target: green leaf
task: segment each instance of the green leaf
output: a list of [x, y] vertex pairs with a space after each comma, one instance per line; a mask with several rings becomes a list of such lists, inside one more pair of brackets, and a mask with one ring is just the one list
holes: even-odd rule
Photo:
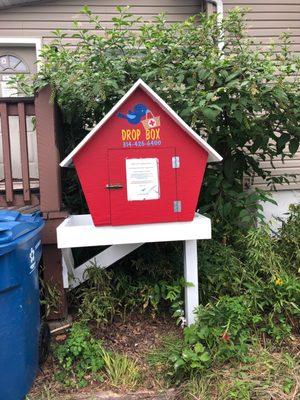
[[211, 108], [217, 110], [221, 112], [223, 111], [221, 107], [216, 104], [213, 104], [209, 106]]
[[210, 108], [206, 108], [202, 109], [202, 112], [204, 116], [208, 119], [212, 121], [215, 121], [217, 117], [220, 113], [222, 111]]
[[209, 333], [209, 329], [206, 325], [205, 327], [203, 327], [197, 332], [197, 336], [201, 339], [206, 339], [208, 337]]
[[242, 123], [243, 119], [243, 114], [240, 110], [236, 110], [233, 114], [234, 118], [240, 123]]
[[210, 361], [211, 357], [210, 357], [209, 353], [206, 352], [202, 354], [199, 358], [201, 361], [205, 363], [206, 362]]
[[232, 181], [234, 177], [235, 170], [234, 165], [234, 163], [232, 159], [226, 159], [224, 163], [224, 173], [226, 178], [230, 181]]
[[205, 349], [203, 345], [202, 344], [198, 342], [198, 343], [195, 344], [194, 349], [196, 353], [203, 353]]
[[277, 142], [279, 149], [283, 149], [288, 141], [289, 141], [290, 137], [291, 136], [285, 133], [283, 134], [282, 134], [279, 138]]
[[176, 370], [181, 367], [185, 365], [185, 363], [183, 359], [179, 358], [175, 363], [174, 366], [175, 370]]
[[226, 82], [228, 82], [237, 77], [241, 74], [241, 73], [240, 69], [239, 71], [233, 73], [229, 75], [225, 81]]
[[295, 138], [292, 139], [289, 144], [289, 149], [290, 153], [294, 155], [297, 151], [299, 147], [299, 139], [295, 137]]

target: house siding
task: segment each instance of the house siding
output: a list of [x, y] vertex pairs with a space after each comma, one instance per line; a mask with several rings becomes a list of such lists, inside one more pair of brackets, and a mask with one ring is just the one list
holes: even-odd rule
[[166, 19], [170, 22], [175, 22], [182, 21], [194, 14], [201, 12], [202, 8], [200, 0], [188, 0], [184, 3], [179, 0], [126, 0], [126, 2], [121, 2], [117, 0], [88, 0], [85, 2], [77, 0], [68, 0], [58, 1], [59, 0], [11, 8], [0, 11], [0, 37], [35, 37], [42, 38], [44, 43], [50, 42], [54, 36], [52, 31], [56, 29], [62, 29], [69, 33], [73, 31], [72, 20], [77, 19], [80, 23], [82, 28], [89, 28], [87, 17], [79, 13], [84, 5], [87, 5], [95, 16], [99, 16], [104, 26], [108, 27], [112, 25], [111, 21], [114, 16], [117, 16], [116, 6], [127, 5], [131, 7], [130, 12], [138, 16], [142, 16], [142, 20], [147, 21], [151, 20], [156, 15], [160, 13], [166, 13]]
[[[247, 28], [250, 35], [254, 38], [256, 42], [267, 45], [273, 42], [279, 43], [279, 37], [282, 32], [289, 32], [293, 42], [291, 49], [296, 55], [300, 56], [300, 0], [290, 0], [286, 1], [280, 0], [264, 0], [264, 2], [257, 0], [224, 0], [224, 10], [225, 14], [231, 9], [235, 7], [247, 8], [248, 10], [246, 18], [247, 22]], [[300, 189], [300, 148], [293, 158], [286, 158], [283, 163], [279, 158], [274, 160], [275, 169], [272, 168], [270, 162], [266, 161], [261, 163], [263, 167], [271, 170], [272, 176], [280, 176], [286, 174], [295, 175], [295, 178], [289, 178], [291, 184], [276, 185], [277, 190], [291, 190]], [[254, 177], [253, 186], [264, 189], [268, 189], [263, 179], [258, 177]]]

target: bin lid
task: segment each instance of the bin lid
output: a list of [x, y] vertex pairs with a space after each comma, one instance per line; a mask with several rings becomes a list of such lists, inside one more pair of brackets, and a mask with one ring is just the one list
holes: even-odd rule
[[12, 249], [13, 242], [20, 238], [24, 235], [36, 229], [43, 227], [44, 221], [40, 212], [38, 212], [31, 214], [22, 214], [16, 211], [3, 210], [5, 211], [0, 211], [0, 255], [1, 255]]

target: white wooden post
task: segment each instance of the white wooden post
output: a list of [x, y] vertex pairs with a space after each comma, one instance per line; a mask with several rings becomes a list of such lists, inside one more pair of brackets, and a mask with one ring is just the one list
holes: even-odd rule
[[185, 316], [187, 325], [192, 325], [195, 321], [195, 316], [194, 312], [195, 308], [199, 305], [198, 280], [198, 273], [197, 250], [197, 240], [188, 240], [184, 242], [184, 273], [185, 281], [194, 285], [192, 286], [186, 286], [185, 291]]
[[71, 248], [66, 248], [61, 250], [62, 252], [62, 257], [63, 277], [63, 284], [65, 289], [70, 287], [69, 286], [69, 281], [74, 279], [74, 260]]

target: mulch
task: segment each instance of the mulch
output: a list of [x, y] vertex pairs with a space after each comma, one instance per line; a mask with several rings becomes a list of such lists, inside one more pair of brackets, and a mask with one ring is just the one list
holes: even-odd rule
[[[182, 329], [175, 324], [174, 320], [169, 316], [160, 315], [159, 317], [143, 314], [133, 314], [126, 317], [126, 321], [118, 320], [111, 323], [97, 327], [94, 323], [89, 325], [93, 336], [102, 341], [105, 348], [115, 352], [124, 354], [130, 357], [136, 361], [140, 368], [143, 376], [143, 383], [137, 392], [133, 393], [125, 393], [120, 389], [110, 387], [107, 382], [102, 383], [92, 382], [88, 387], [81, 389], [67, 389], [54, 380], [54, 374], [58, 367], [55, 362], [54, 358], [50, 355], [42, 370], [38, 375], [29, 397], [30, 400], [40, 400], [39, 394], [48, 387], [50, 392], [55, 394], [55, 399], [60, 400], [171, 400], [175, 399], [175, 390], [161, 387], [150, 367], [147, 363], [147, 354], [158, 346], [166, 335], [182, 335]], [[67, 336], [65, 332], [60, 332], [52, 338], [53, 342], [63, 342]]]
[[135, 358], [139, 358], [158, 346], [164, 336], [173, 334], [178, 336], [182, 334], [182, 329], [176, 325], [174, 320], [170, 316], [162, 315], [158, 317], [154, 317], [150, 315], [140, 314], [131, 314], [124, 322], [120, 320], [102, 327], [99, 329], [95, 326], [91, 328], [93, 335], [97, 338], [103, 341], [105, 347], [115, 352], [124, 353]]

